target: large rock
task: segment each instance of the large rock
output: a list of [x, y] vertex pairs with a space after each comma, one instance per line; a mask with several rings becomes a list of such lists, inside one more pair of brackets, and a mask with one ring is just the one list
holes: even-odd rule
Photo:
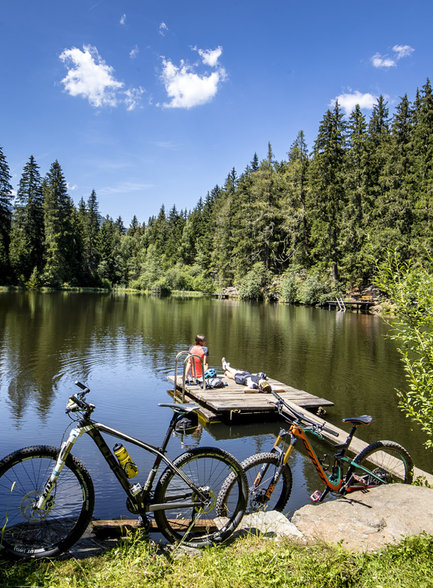
[[291, 520], [308, 541], [320, 540], [335, 543], [342, 542], [343, 546], [351, 550], [364, 551], [379, 549], [388, 544], [400, 541], [403, 536], [415, 535], [424, 531], [433, 535], [433, 489], [400, 484], [380, 486], [366, 493], [357, 492], [346, 497], [316, 505], [307, 505], [295, 512]]

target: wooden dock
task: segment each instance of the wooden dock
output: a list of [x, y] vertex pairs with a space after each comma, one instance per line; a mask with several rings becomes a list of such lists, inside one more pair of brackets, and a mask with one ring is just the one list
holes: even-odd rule
[[[355, 301], [343, 301], [344, 305], [347, 310], [353, 310], [357, 312], [369, 312], [371, 307], [376, 306], [377, 302], [361, 300]], [[328, 310], [339, 309], [339, 305], [337, 301], [327, 301], [325, 305], [328, 305]]]
[[[222, 377], [227, 384], [223, 389], [205, 390], [199, 385], [187, 385], [185, 389], [184, 402], [195, 402], [199, 407], [199, 412], [203, 420], [209, 423], [221, 421], [229, 421], [238, 416], [263, 417], [265, 416], [272, 417], [277, 415], [276, 400], [272, 394], [256, 393], [244, 393], [245, 387], [238, 385], [232, 380]], [[334, 444], [343, 443], [348, 435], [348, 430], [344, 430], [325, 421], [314, 413], [314, 409], [335, 405], [330, 401], [316, 396], [269, 378], [270, 384], [285, 391], [279, 393], [290, 406], [310, 419], [329, 428], [338, 433], [338, 437], [322, 431], [323, 436]], [[354, 436], [349, 449], [350, 453], [357, 454], [369, 444]], [[414, 472], [414, 478], [421, 477], [426, 479], [428, 483], [433, 484], [433, 475], [415, 467]], [[178, 377], [177, 388], [176, 392], [171, 392], [181, 402], [182, 378]], [[168, 376], [169, 381], [174, 384], [175, 376]]]
[[[234, 381], [223, 376], [219, 376], [228, 385], [218, 389], [204, 389], [199, 385], [185, 385], [185, 401], [194, 402], [200, 406], [199, 411], [205, 421], [226, 420], [230, 421], [237, 416], [256, 416], [275, 415], [277, 412], [275, 404], [275, 399], [272, 395], [258, 392], [254, 393], [245, 393], [245, 386], [238, 385]], [[273, 379], [269, 378], [269, 383], [278, 390], [282, 390], [280, 393], [284, 400], [292, 402], [298, 406], [313, 410], [320, 407], [333, 406], [333, 402], [292, 387]], [[182, 377], [178, 375], [176, 386], [176, 398], [181, 400], [182, 390]], [[169, 381], [175, 384], [175, 375], [168, 376]]]

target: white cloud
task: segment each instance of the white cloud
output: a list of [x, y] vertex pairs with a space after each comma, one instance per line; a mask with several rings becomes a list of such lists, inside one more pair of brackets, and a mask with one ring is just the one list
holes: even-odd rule
[[115, 79], [113, 67], [106, 64], [99, 54], [96, 48], [91, 46], [84, 46], [82, 51], [75, 47], [63, 51], [59, 57], [68, 69], [67, 75], [61, 80], [67, 93], [73, 96], [79, 96], [88, 100], [91, 105], [97, 108], [108, 106], [115, 107], [121, 104], [125, 104], [128, 110], [133, 110], [138, 104], [139, 97], [144, 91], [140, 88], [122, 90], [124, 83]]
[[358, 104], [362, 109], [372, 109], [374, 105], [377, 101], [377, 97], [369, 93], [365, 93], [363, 94], [357, 90], [350, 93], [345, 93], [338, 96], [333, 100], [331, 101], [331, 105], [333, 105], [338, 101], [339, 105], [342, 107], [346, 114], [350, 114]]
[[203, 63], [211, 67], [216, 67], [218, 60], [222, 53], [222, 47], [220, 46], [213, 50], [204, 50], [193, 48], [197, 50], [202, 59]]
[[168, 30], [168, 28], [165, 22], [161, 22], [159, 26], [159, 33], [161, 36], [165, 36], [165, 35]]
[[[162, 104], [166, 108], [190, 108], [207, 103], [213, 99], [217, 92], [221, 83], [226, 79], [227, 75], [225, 69], [219, 65], [215, 71], [208, 73], [196, 73], [197, 66], [188, 65], [182, 60], [179, 66], [174, 65], [171, 61], [163, 58], [163, 70], [161, 76], [170, 102]], [[223, 49], [219, 47], [214, 50], [203, 50], [194, 48], [200, 55], [204, 64], [215, 68]]]
[[371, 59], [373, 66], [377, 68], [384, 68], [395, 67], [400, 59], [410, 56], [414, 51], [412, 47], [408, 45], [394, 45], [392, 49], [394, 53], [394, 57], [384, 56], [377, 52]]
[[128, 111], [134, 110], [140, 105], [141, 101], [141, 97], [145, 91], [143, 88], [139, 87], [140, 88], [135, 88], [129, 89], [124, 92], [125, 97], [124, 98], [124, 102]]
[[136, 44], [135, 46], [129, 53], [129, 55], [131, 59], [135, 59], [137, 56], [139, 52], [139, 48]]
[[123, 14], [120, 19], [120, 23], [121, 25], [125, 25], [126, 23], [126, 14]]
[[153, 184], [148, 183], [130, 182], [126, 181], [121, 183], [104, 187], [98, 189], [98, 194], [104, 195], [117, 194], [128, 194], [132, 192], [145, 191], [155, 187]]
[[113, 68], [109, 66], [103, 61], [95, 47], [88, 46], [84, 46], [82, 51], [77, 48], [66, 49], [61, 53], [60, 58], [69, 70], [66, 76], [62, 81], [66, 91], [72, 96], [80, 96], [87, 99], [91, 105], [96, 107], [107, 106], [116, 106], [118, 102], [117, 96], [117, 92], [124, 84], [116, 80], [113, 76]]
[[397, 59], [399, 59], [410, 56], [414, 51], [414, 50], [411, 46], [407, 45], [394, 45], [392, 49], [397, 55]]
[[376, 53], [371, 59], [373, 66], [377, 68], [387, 68], [396, 66], [396, 64], [395, 60], [388, 57], [384, 57], [379, 54], [380, 53]]

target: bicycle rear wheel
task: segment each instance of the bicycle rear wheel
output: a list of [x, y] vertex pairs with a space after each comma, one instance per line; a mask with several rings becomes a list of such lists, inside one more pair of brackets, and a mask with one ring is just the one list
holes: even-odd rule
[[356, 475], [362, 478], [362, 481], [368, 485], [376, 485], [394, 483], [411, 483], [413, 479], [413, 461], [406, 449], [397, 443], [385, 440], [383, 441], [378, 441], [369, 445], [355, 457], [354, 462], [369, 469], [375, 475], [369, 475], [363, 472], [359, 469], [355, 468]]
[[[245, 474], [239, 462], [226, 451], [216, 448], [198, 448], [187, 452], [175, 459], [173, 463], [200, 491], [207, 498], [204, 502], [179, 475], [169, 467], [162, 473], [155, 490], [154, 503], [166, 506], [155, 511], [155, 519], [160, 530], [169, 541], [182, 543], [192, 547], [201, 547], [225, 541], [234, 531], [242, 519], [247, 504], [247, 483]], [[224, 517], [219, 517], [216, 511], [216, 502], [224, 482], [232, 471], [235, 479], [233, 483], [234, 489]]]
[[[267, 452], [254, 455], [244, 460], [241, 464], [247, 476], [249, 490], [248, 503], [246, 514], [250, 514], [254, 512], [269, 510], [276, 510], [282, 512], [290, 496], [292, 487], [292, 473], [290, 468], [287, 464], [283, 466], [278, 479], [273, 489], [270, 486], [279, 464], [279, 458], [275, 453]], [[233, 489], [235, 480], [232, 473], [225, 482], [218, 498], [217, 509], [220, 515], [224, 514], [226, 507], [226, 503], [230, 501], [230, 496]]]
[[48, 446], [33, 446], [16, 451], [0, 461], [0, 543], [3, 553], [13, 558], [36, 558], [56, 556], [66, 550], [78, 540], [90, 522], [94, 505], [94, 490], [91, 478], [83, 464], [73, 456], [69, 455], [49, 498], [45, 507], [39, 510], [34, 507], [55, 467], [59, 449]]

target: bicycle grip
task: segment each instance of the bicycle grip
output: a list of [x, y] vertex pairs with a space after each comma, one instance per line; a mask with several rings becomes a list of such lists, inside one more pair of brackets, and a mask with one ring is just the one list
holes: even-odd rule
[[336, 437], [339, 437], [339, 433], [326, 427], [323, 427], [323, 431], [327, 432], [327, 433], [331, 434]]
[[82, 389], [85, 394], [86, 392], [86, 395], [89, 391], [90, 393], [90, 389], [80, 382], [78, 381], [74, 381], [75, 385]]

